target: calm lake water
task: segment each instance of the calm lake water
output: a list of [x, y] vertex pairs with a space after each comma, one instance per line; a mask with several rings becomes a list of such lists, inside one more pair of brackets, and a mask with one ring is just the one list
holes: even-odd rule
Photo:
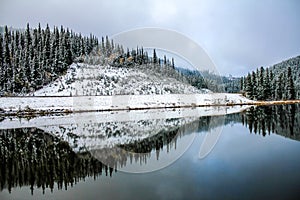
[[[1, 188], [0, 195], [0, 200], [9, 199], [300, 199], [300, 104], [279, 106], [253, 107], [241, 113], [229, 114], [225, 116], [215, 116], [163, 118], [159, 117], [153, 113], [145, 119], [136, 119], [132, 117], [127, 119], [115, 117], [111, 119], [100, 120], [96, 118], [79, 117], [73, 121], [66, 120], [61, 116], [50, 118], [53, 122], [58, 118], [57, 123], [20, 127], [0, 130], [0, 145], [1, 163], [0, 184]], [[39, 119], [30, 119], [34, 122]]]

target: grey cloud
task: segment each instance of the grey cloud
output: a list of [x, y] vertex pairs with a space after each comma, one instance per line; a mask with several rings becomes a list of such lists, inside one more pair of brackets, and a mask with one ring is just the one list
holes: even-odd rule
[[120, 32], [133, 29], [147, 27], [155, 27], [171, 29], [180, 32], [198, 43], [208, 54], [222, 74], [242, 75], [253, 69], [262, 65], [267, 66], [287, 58], [300, 54], [299, 46], [300, 42], [300, 15], [298, 11], [300, 7], [300, 2], [296, 0], [288, 0], [284, 1], [276, 0], [254, 1], [250, 0], [234, 1], [204, 0], [200, 1], [192, 0], [181, 1], [177, 0], [173, 1], [148, 0], [142, 1], [138, 0], [130, 1], [115, 0], [109, 1], [87, 0], [46, 0], [42, 1], [36, 0], [1, 0], [0, 7], [0, 25], [6, 25], [17, 27], [25, 27], [28, 21], [34, 27], [40, 22], [45, 26], [46, 22], [51, 26], [61, 24], [85, 35], [92, 33], [98, 36], [107, 35], [113, 35]]

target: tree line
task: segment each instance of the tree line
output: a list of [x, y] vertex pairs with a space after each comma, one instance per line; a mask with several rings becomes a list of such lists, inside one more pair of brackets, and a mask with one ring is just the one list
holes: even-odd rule
[[98, 45], [98, 39], [92, 35], [86, 37], [64, 28], [63, 25], [59, 28], [55, 26], [52, 31], [51, 31], [47, 23], [46, 29], [42, 29], [40, 23], [37, 28], [31, 29], [28, 23], [25, 31], [15, 30], [9, 30], [7, 26], [4, 27], [4, 34], [0, 33], [0, 95], [7, 94], [7, 95], [24, 94], [38, 89], [49, 83], [64, 73], [65, 73], [69, 65], [77, 58], [81, 56], [88, 55], [94, 47]]
[[246, 92], [246, 96], [253, 100], [289, 100], [296, 99], [297, 95], [293, 77], [292, 69], [289, 65], [285, 70], [277, 74], [274, 74], [272, 68], [266, 68], [262, 67], [251, 73], [248, 73], [247, 77], [242, 77], [240, 83], [242, 91]]

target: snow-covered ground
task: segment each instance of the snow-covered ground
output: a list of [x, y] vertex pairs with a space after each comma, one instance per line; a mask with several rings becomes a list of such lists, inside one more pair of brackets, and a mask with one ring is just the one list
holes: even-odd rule
[[41, 96], [92, 96], [97, 95], [101, 96], [114, 95], [139, 95], [162, 94], [185, 94], [204, 93], [209, 92], [206, 90], [200, 90], [182, 81], [178, 81], [175, 77], [174, 72], [166, 69], [153, 69], [153, 66], [144, 65], [130, 68], [125, 68], [113, 67], [108, 65], [104, 66], [100, 65], [90, 65], [81, 63], [79, 64], [72, 64], [65, 75], [62, 76], [50, 84], [30, 95]]
[[67, 97], [0, 97], [0, 112], [16, 112], [24, 110], [45, 111], [55, 112], [72, 111], [96, 111], [119, 110], [141, 109], [158, 108], [190, 107], [215, 105], [231, 105], [250, 104], [254, 102], [238, 94], [218, 93], [212, 93], [210, 94], [177, 94], [155, 95], [127, 95], [105, 96], [89, 96]]

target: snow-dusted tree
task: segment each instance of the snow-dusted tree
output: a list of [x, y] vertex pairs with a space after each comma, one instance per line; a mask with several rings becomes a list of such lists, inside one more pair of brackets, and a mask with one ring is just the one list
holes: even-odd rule
[[295, 99], [295, 92], [294, 83], [292, 75], [291, 67], [289, 66], [287, 70], [286, 83], [286, 97], [288, 100], [292, 100]]
[[109, 57], [111, 55], [112, 51], [112, 47], [110, 42], [108, 36], [106, 36], [105, 44], [105, 48], [106, 56]]
[[30, 60], [32, 58], [30, 57], [33, 53], [31, 52], [32, 48], [31, 50], [32, 41], [30, 29], [29, 23], [27, 23], [27, 27], [25, 33], [25, 38], [26, 54], [26, 58], [27, 56]]
[[153, 63], [156, 64], [158, 63], [158, 57], [157, 56], [156, 51], [157, 50], [153, 49]]
[[252, 90], [252, 99], [257, 99], [257, 89], [258, 91], [257, 78], [256, 73], [253, 71], [251, 75]]
[[263, 100], [264, 98], [265, 89], [264, 86], [264, 82], [265, 70], [262, 66], [259, 71], [259, 74], [257, 74], [257, 80], [258, 80], [257, 84], [258, 82], [257, 87], [257, 99], [259, 100]]
[[283, 78], [282, 80], [283, 76], [282, 74], [283, 73], [279, 74], [278, 79], [277, 77], [275, 84], [276, 82], [275, 93], [275, 99], [277, 100], [281, 100], [283, 96]]
[[[48, 83], [59, 75], [65, 72], [68, 65], [72, 63], [77, 56], [89, 54], [93, 47], [98, 44], [98, 40], [93, 36], [83, 38], [67, 30], [67, 33], [62, 26], [60, 32], [55, 26], [53, 32], [51, 32], [48, 24], [45, 30], [41, 28], [40, 23], [37, 29], [31, 29], [28, 23], [24, 31], [19, 31], [9, 30], [7, 26], [4, 29], [4, 36], [0, 35], [0, 90], [2, 95], [5, 92], [12, 93], [21, 91], [26, 93], [30, 89], [36, 89], [42, 87], [44, 83]], [[87, 41], [89, 46], [87, 48]]]
[[9, 92], [10, 92], [11, 87], [11, 83], [13, 74], [11, 66], [11, 61], [10, 50], [9, 45], [10, 47], [10, 38], [11, 38], [10, 34], [12, 34], [8, 31], [8, 27], [6, 25], [5, 27], [4, 38], [3, 43], [4, 41], [3, 58], [3, 72], [2, 72], [4, 75], [4, 91]]
[[5, 78], [4, 79], [4, 74], [3, 59], [3, 37], [1, 32], [0, 35], [0, 91], [2, 90]]
[[264, 79], [263, 87], [264, 89], [264, 94], [263, 99], [266, 100], [271, 98], [271, 84], [269, 70], [270, 69], [266, 68]]
[[102, 35], [101, 42], [101, 50], [104, 54], [105, 52], [105, 41], [103, 36]]
[[175, 64], [173, 56], [172, 59], [172, 64], [171, 65], [174, 70], [175, 68]]
[[65, 62], [68, 66], [69, 65], [71, 64], [73, 60], [72, 57], [71, 46], [70, 37], [70, 33], [68, 29], [67, 30], [65, 36], [65, 57], [64, 55]]
[[241, 77], [240, 81], [240, 85], [241, 91], [245, 91], [244, 86], [244, 77]]
[[271, 68], [269, 71], [270, 86], [270, 97], [271, 99], [275, 99], [275, 95], [276, 85], [273, 72]]
[[251, 74], [249, 73], [246, 78], [246, 83], [244, 84], [246, 84], [245, 88], [247, 93], [247, 97], [250, 97], [248, 98], [253, 99], [253, 85], [252, 81]]

